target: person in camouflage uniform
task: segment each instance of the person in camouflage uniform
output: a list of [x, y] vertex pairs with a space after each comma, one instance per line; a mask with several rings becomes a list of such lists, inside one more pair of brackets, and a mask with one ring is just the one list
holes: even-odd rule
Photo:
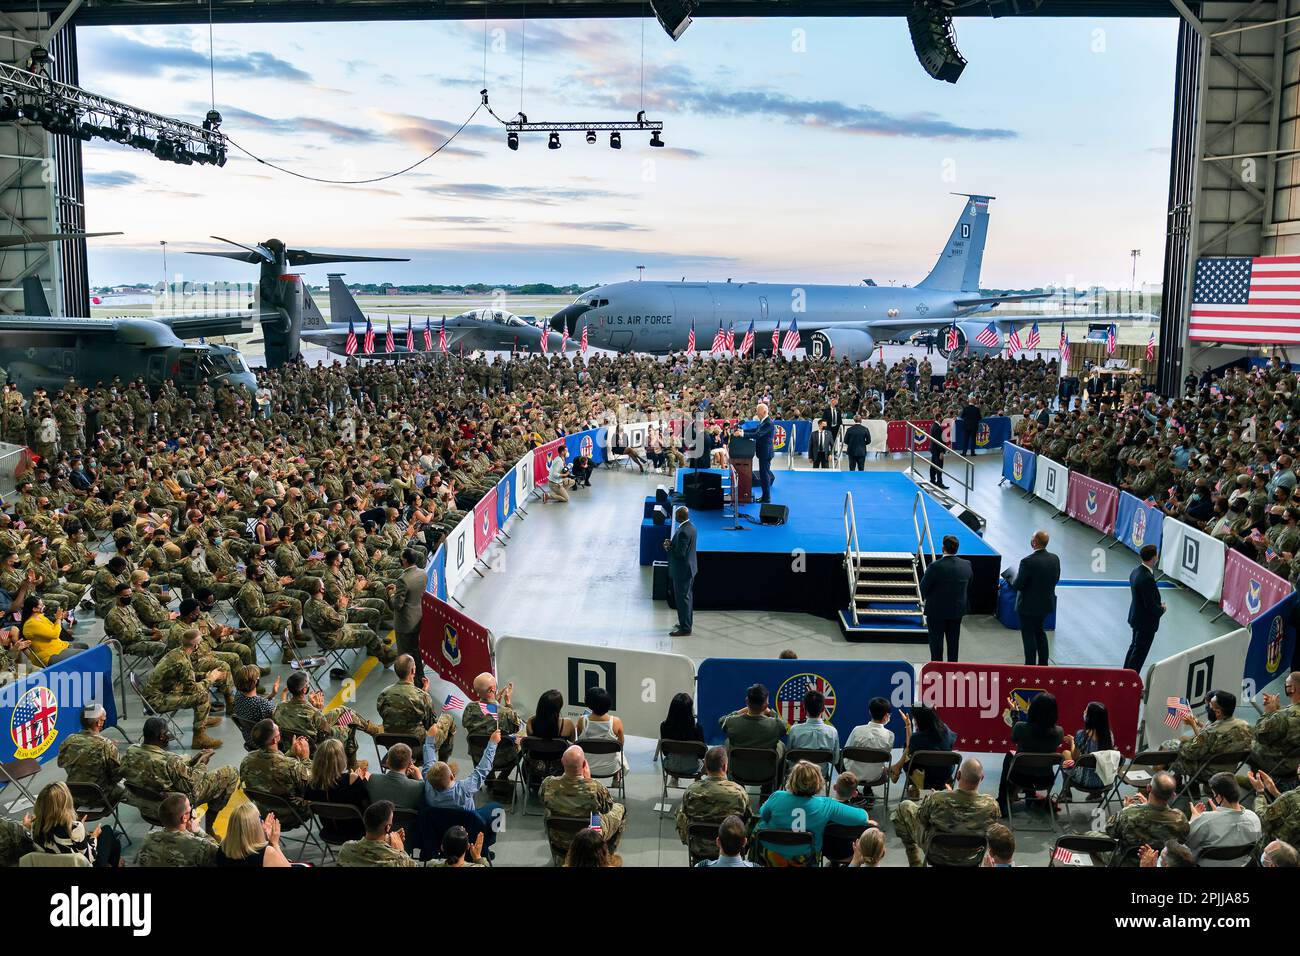
[[910, 867], [924, 866], [924, 854], [932, 853], [933, 860], [944, 865], [963, 865], [970, 860], [960, 852], [936, 848], [931, 852], [927, 844], [935, 833], [969, 833], [984, 834], [990, 825], [998, 821], [1001, 815], [996, 798], [978, 791], [984, 777], [982, 764], [976, 758], [967, 757], [958, 770], [956, 789], [932, 792], [919, 801], [903, 800], [896, 808], [892, 816], [896, 831], [904, 847]]
[[104, 620], [105, 634], [119, 643], [124, 651], [143, 655], [156, 660], [166, 652], [165, 632], [159, 628], [148, 628], [140, 620], [133, 606], [135, 592], [131, 584], [123, 582], [118, 585], [116, 605], [108, 613]]
[[98, 787], [109, 806], [115, 806], [125, 794], [121, 759], [116, 745], [102, 735], [106, 719], [106, 711], [100, 703], [89, 703], [83, 709], [81, 720], [81, 732], [69, 735], [58, 750], [57, 765], [66, 772], [68, 784], [89, 784]]
[[[488, 671], [476, 676], [473, 685], [475, 700], [470, 702], [463, 711], [461, 720], [462, 728], [470, 742], [469, 746], [471, 759], [476, 765], [482, 754], [483, 746], [474, 741], [475, 737], [487, 738], [499, 728], [503, 736], [495, 755], [493, 775], [504, 778], [517, 763], [519, 751], [514, 738], [524, 726], [524, 721], [511, 705], [513, 685], [510, 681], [498, 696], [496, 677]], [[497, 706], [497, 714], [495, 718], [484, 711], [480, 704], [493, 704]]]
[[218, 651], [210, 635], [203, 626], [202, 614], [198, 600], [186, 599], [180, 604], [179, 615], [168, 630], [166, 640], [169, 647], [176, 647], [190, 629], [199, 633], [199, 650], [195, 658], [195, 667], [201, 670], [216, 668], [221, 669], [223, 676], [217, 683], [220, 690], [227, 698], [233, 695], [233, 674], [244, 662], [243, 657], [231, 651]]
[[[168, 750], [168, 744], [171, 738], [166, 721], [156, 716], [146, 719], [142, 733], [142, 744], [129, 747], [121, 765], [121, 775], [126, 784], [163, 794], [173, 792], [185, 795], [193, 806], [208, 806], [203, 822], [210, 835], [217, 817], [233, 795], [239, 783], [237, 768], [225, 767], [213, 770], [207, 766], [214, 751], [206, 748], [187, 759]], [[158, 814], [161, 807], [150, 804], [142, 805], [139, 797], [133, 795], [130, 802], [147, 813]]]
[[1116, 854], [1123, 865], [1136, 865], [1135, 851], [1144, 846], [1161, 847], [1169, 840], [1185, 841], [1191, 827], [1184, 814], [1171, 806], [1176, 792], [1176, 780], [1170, 772], [1158, 771], [1152, 777], [1148, 795], [1138, 794], [1125, 799], [1125, 807], [1109, 821], [1105, 832], [1117, 841]]
[[690, 825], [702, 823], [719, 823], [728, 816], [735, 815], [745, 820], [749, 820], [751, 813], [748, 793], [741, 785], [727, 778], [728, 767], [726, 747], [716, 746], [707, 751], [704, 762], [705, 776], [691, 784], [683, 794], [681, 805], [676, 817], [676, 829], [681, 842], [687, 846], [692, 859], [716, 858], [717, 848], [715, 838], [690, 837]]
[[119, 555], [114, 555], [107, 563], [99, 568], [92, 582], [90, 598], [95, 607], [96, 613], [101, 619], [105, 618], [117, 601], [117, 586], [122, 583], [131, 583], [126, 559]]
[[[562, 758], [563, 776], [545, 778], [541, 785], [540, 794], [546, 817], [585, 818], [596, 812], [601, 816], [601, 830], [610, 853], [616, 853], [625, 822], [625, 807], [614, 802], [607, 788], [600, 782], [592, 779], [585, 755], [581, 747], [574, 745], [565, 750]], [[570, 834], [550, 834], [548, 830], [548, 836], [557, 864], [561, 866], [571, 840]]]
[[394, 804], [387, 800], [380, 800], [368, 807], [363, 815], [367, 835], [362, 838], [344, 843], [338, 854], [338, 865], [348, 867], [412, 867], [417, 864], [405, 851], [405, 834], [402, 830], [393, 831], [392, 826]]
[[[1254, 808], [1261, 822], [1262, 834], [1258, 846], [1261, 850], [1274, 840], [1280, 840], [1294, 847], [1300, 845], [1300, 788], [1284, 792], [1266, 771], [1253, 772], [1247, 774], [1249, 783], [1255, 793]], [[1296, 773], [1300, 770], [1292, 769], [1287, 772]]]
[[199, 648], [200, 640], [197, 630], [188, 630], [182, 637], [180, 646], [164, 655], [144, 683], [143, 694], [150, 706], [160, 713], [172, 713], [179, 710], [192, 709], [194, 714], [192, 749], [198, 750], [219, 748], [223, 742], [209, 737], [204, 731], [219, 722], [220, 718], [210, 716], [210, 686], [223, 678], [229, 680], [229, 674], [217, 668], [209, 669], [200, 680], [196, 675], [193, 662]]
[[356, 579], [349, 564], [345, 564], [342, 551], [330, 551], [325, 556], [326, 573], [323, 578], [326, 600], [336, 607], [343, 608], [341, 601], [346, 600], [350, 611], [349, 617], [377, 631], [382, 621], [388, 614], [388, 606], [384, 600], [365, 596], [364, 579]]
[[1212, 719], [1204, 726], [1190, 713], [1184, 714], [1183, 721], [1195, 731], [1193, 737], [1163, 742], [1161, 750], [1177, 750], [1177, 756], [1169, 768], [1183, 784], [1190, 783], [1194, 794], [1198, 792], [1198, 787], [1218, 772], [1236, 772], [1238, 761], [1234, 754], [1252, 751], [1253, 737], [1249, 723], [1234, 716], [1237, 701], [1234, 694], [1217, 689], [1207, 696], [1207, 707]]
[[327, 739], [336, 739], [343, 743], [350, 768], [355, 768], [358, 747], [355, 736], [357, 729], [373, 735], [384, 732], [384, 728], [362, 717], [348, 708], [338, 708], [327, 713], [323, 712], [324, 700], [322, 691], [310, 692], [309, 677], [301, 671], [296, 671], [287, 678], [286, 687], [289, 697], [275, 708], [273, 718], [282, 733], [305, 737], [313, 749]]
[[339, 597], [340, 607], [337, 611], [325, 601], [325, 584], [321, 579], [316, 579], [310, 599], [304, 609], [304, 623], [310, 628], [323, 649], [329, 650], [364, 647], [387, 668], [396, 659], [397, 651], [386, 643], [370, 628], [364, 625], [349, 623], [348, 602], [346, 595]]
[[[258, 721], [250, 733], [250, 740], [258, 749], [244, 757], [238, 770], [243, 790], [264, 792], [290, 802], [301, 811], [308, 811], [305, 795], [310, 779], [309, 745], [306, 737], [294, 737], [289, 754], [280, 751], [281, 731], [272, 718]], [[285, 829], [292, 829], [288, 820], [280, 820]]]
[[198, 589], [194, 595], [194, 600], [198, 602], [200, 612], [195, 623], [206, 641], [220, 654], [230, 654], [236, 656], [241, 664], [250, 664], [255, 662], [253, 632], [247, 627], [233, 627], [217, 622], [213, 616], [217, 601], [216, 594], [209, 589]]
[[135, 862], [140, 867], [206, 867], [215, 865], [219, 845], [211, 835], [199, 831], [191, 807], [191, 801], [185, 794], [175, 792], [166, 794], [160, 805], [158, 814], [164, 829], [151, 831], [142, 844]]
[[0, 815], [0, 868], [17, 867], [22, 856], [38, 851], [27, 828], [20, 823]]
[[143, 568], [138, 568], [129, 575], [132, 588], [132, 607], [141, 624], [150, 629], [155, 629], [165, 635], [172, 625], [173, 615], [152, 590], [150, 572]]
[[1300, 671], [1293, 671], [1285, 678], [1284, 691], [1291, 704], [1283, 709], [1279, 695], [1263, 694], [1263, 714], [1257, 721], [1254, 728], [1254, 745], [1249, 763], [1253, 768], [1279, 774], [1279, 778], [1294, 782], [1296, 778], [1290, 775], [1290, 770], [1300, 762]]
[[393, 669], [397, 682], [382, 691], [376, 701], [376, 708], [383, 722], [382, 732], [424, 737], [426, 734], [434, 738], [439, 760], [446, 762], [452, 753], [456, 728], [454, 718], [448, 713], [439, 714], [427, 690], [429, 682], [426, 677], [421, 688], [414, 686], [415, 661], [409, 654], [403, 654], [395, 661]]
[[35, 588], [52, 611], [62, 610], [74, 610], [82, 597], [83, 589], [59, 582], [61, 570], [54, 562], [53, 557], [43, 539], [33, 539], [28, 546], [27, 570], [36, 572]]
[[[261, 583], [266, 574], [258, 565], [250, 565], [247, 574], [247, 580], [236, 595], [235, 604], [241, 620], [251, 628], [268, 632], [278, 636], [288, 634], [296, 641], [298, 630], [296, 621], [279, 615], [275, 611], [288, 610], [289, 606], [283, 602], [268, 604]], [[288, 663], [294, 658], [291, 650], [286, 646], [282, 653], [282, 663]]]
[[70, 568], [64, 575], [69, 582], [81, 589], [91, 584], [96, 574], [96, 553], [85, 547], [86, 532], [80, 521], [72, 520], [66, 527], [65, 536], [53, 541], [54, 558], [59, 567]]

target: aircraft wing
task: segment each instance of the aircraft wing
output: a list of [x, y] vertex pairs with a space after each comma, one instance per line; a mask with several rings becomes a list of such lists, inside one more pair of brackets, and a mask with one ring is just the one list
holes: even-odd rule
[[964, 308], [985, 305], [994, 305], [1002, 303], [1037, 300], [1053, 297], [1054, 293], [1034, 293], [1032, 294], [1016, 294], [985, 296], [977, 296], [972, 298], [954, 300], [954, 305], [960, 308]]
[[193, 339], [201, 337], [231, 335], [246, 333], [253, 331], [254, 319], [260, 317], [249, 311], [179, 314], [148, 317], [169, 327], [177, 337], [184, 339]]
[[47, 332], [63, 331], [74, 332], [96, 332], [111, 333], [117, 330], [120, 319], [70, 318], [53, 318], [46, 316], [0, 315], [0, 331]]

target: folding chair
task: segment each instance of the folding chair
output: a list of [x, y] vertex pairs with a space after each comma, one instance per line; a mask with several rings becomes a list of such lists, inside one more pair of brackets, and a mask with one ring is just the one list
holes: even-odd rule
[[[1062, 770], [1061, 777], [1062, 785], [1056, 803], [1066, 811], [1067, 824], [1071, 823], [1070, 813], [1076, 803], [1096, 805], [1103, 812], [1120, 785], [1121, 777], [1119, 772], [1123, 765], [1123, 757], [1110, 784], [1097, 787], [1085, 787], [1073, 779], [1073, 775]], [[1095, 753], [1078, 757], [1072, 769], [1096, 771], [1097, 762]], [[1085, 795], [1084, 799], [1078, 801], [1072, 800], [1072, 793], [1077, 790]]]
[[762, 865], [766, 865], [766, 858], [762, 851], [764, 845], [799, 849], [802, 848], [807, 856], [813, 860], [811, 867], [820, 867], [820, 855], [815, 852], [815, 841], [812, 832], [805, 830], [764, 829], [756, 832], [752, 843], [756, 860]]
[[[981, 865], [987, 850], [987, 837], [983, 834], [935, 832], [930, 838], [925, 849], [925, 863], [927, 867], [946, 868], [975, 868]], [[960, 854], [965, 858], [963, 862], [953, 863], [942, 863], [935, 860], [932, 852], [937, 849], [948, 850], [955, 854]]]
[[281, 662], [273, 657], [276, 651], [282, 651], [284, 646], [284, 636], [275, 634], [268, 630], [254, 627], [244, 619], [236, 604], [232, 605], [235, 611], [235, 617], [241, 627], [248, 629], [253, 633], [252, 643], [255, 660], [258, 651], [262, 651], [265, 655], [268, 665], [273, 665]]
[[[578, 833], [590, 828], [590, 817], [575, 818], [571, 817], [547, 816], [544, 825], [548, 843], [551, 851], [553, 864], [561, 867], [567, 854], [568, 847], [572, 840]], [[563, 843], [556, 842], [558, 838], [567, 836], [568, 841]]]
[[0, 791], [12, 785], [18, 790], [21, 797], [15, 797], [6, 804], [5, 812], [10, 813], [20, 798], [25, 798], [34, 806], [35, 798], [25, 786], [24, 781], [32, 779], [40, 773], [41, 763], [33, 758], [24, 758], [0, 765]]
[[745, 787], [757, 787], [766, 794], [780, 785], [777, 779], [781, 764], [776, 748], [731, 748], [729, 755], [729, 778]]
[[577, 746], [581, 747], [587, 756], [604, 756], [618, 754], [620, 769], [605, 774], [591, 773], [592, 778], [596, 780], [609, 780], [611, 786], [618, 790], [620, 800], [626, 801], [626, 780], [627, 774], [622, 768], [624, 759], [622, 744], [616, 740], [586, 739], [576, 741]]
[[784, 756], [783, 775], [788, 775], [791, 767], [801, 761], [806, 761], [823, 770], [825, 778], [825, 793], [829, 795], [831, 783], [831, 773], [826, 773], [823, 768], [833, 765], [834, 755], [832, 750], [817, 748], [795, 748], [786, 751]]
[[[822, 839], [822, 857], [833, 867], [846, 867], [852, 862], [854, 846], [861, 835], [869, 828], [869, 824], [858, 824], [852, 825], [828, 823], [823, 830]], [[846, 849], [845, 856], [840, 854]]]
[[[662, 775], [661, 802], [668, 803], [669, 779], [687, 779], [695, 782], [704, 776], [703, 761], [708, 749], [708, 745], [701, 741], [688, 741], [660, 740], [657, 747]], [[693, 774], [681, 773], [671, 773], [666, 769], [664, 758], [670, 756], [679, 756], [697, 759], [697, 769]]]
[[313, 845], [328, 859], [333, 859], [332, 852], [320, 840], [314, 831], [314, 818], [310, 810], [303, 810], [287, 799], [262, 791], [245, 788], [245, 795], [256, 805], [263, 818], [268, 813], [274, 813], [284, 833], [302, 826], [305, 833], [296, 837], [300, 844], [300, 850], [304, 855], [309, 843]]
[[[522, 739], [520, 743], [517, 775], [522, 797], [521, 813], [525, 816], [529, 816], [530, 790], [534, 783], [530, 778], [527, 768], [529, 759], [546, 762], [558, 761], [571, 742], [562, 738], [542, 738], [529, 736]], [[536, 780], [536, 784], [539, 788], [542, 780]]]
[[889, 770], [892, 762], [892, 752], [882, 749], [854, 747], [844, 749], [841, 754], [842, 763], [845, 767], [849, 761], [857, 763], [880, 763], [882, 768], [876, 778], [869, 780], [859, 780], [859, 786], [864, 788], [884, 786], [884, 816], [889, 817], [889, 794], [891, 782]]
[[243, 745], [246, 752], [252, 752], [260, 749], [252, 741], [250, 737], [252, 729], [258, 721], [255, 721], [248, 718], [241, 717], [232, 713], [230, 715], [243, 736]]
[[141, 817], [150, 829], [159, 828], [163, 825], [155, 810], [148, 810], [148, 806], [157, 807], [165, 795], [160, 791], [125, 782], [126, 790], [132, 798], [131, 805], [136, 807]]
[[107, 817], [111, 818], [128, 846], [132, 843], [121, 822], [117, 805], [111, 803], [101, 787], [93, 783], [74, 783], [68, 780], [67, 785], [75, 803], [75, 812], [79, 818], [89, 823], [93, 823]]
[[1209, 777], [1219, 772], [1235, 773], [1249, 759], [1251, 752], [1248, 748], [1239, 751], [1222, 753], [1207, 759], [1199, 764], [1193, 773], [1184, 776], [1182, 783], [1171, 804], [1193, 791], [1199, 791], [1201, 776]]
[[145, 718], [152, 717], [159, 717], [166, 721], [172, 738], [179, 741], [184, 739], [183, 733], [174, 717], [175, 711], [169, 712], [162, 712], [153, 707], [145, 696], [139, 677], [134, 670], [127, 670], [128, 683], [141, 702]]
[[[945, 771], [945, 782], [951, 783], [955, 778], [956, 772], [962, 761], [962, 755], [954, 751], [916, 751], [910, 755], [904, 769], [905, 791], [915, 773], [919, 772], [923, 774], [923, 785], [930, 771]], [[917, 789], [929, 789], [923, 786]]]
[[349, 842], [349, 837], [327, 832], [325, 821], [332, 821], [343, 823], [357, 823], [364, 831], [364, 820], [360, 811], [351, 804], [314, 800], [309, 802], [310, 811], [320, 824], [318, 832], [330, 862], [337, 863], [337, 857], [332, 848]]
[[1229, 862], [1238, 867], [1244, 867], [1250, 865], [1253, 859], [1256, 845], [1252, 844], [1213, 847], [1202, 850], [1197, 856], [1198, 865], [1203, 865], [1203, 861], [1208, 860], [1219, 862]]
[[[516, 784], [511, 777], [517, 763], [508, 769], [504, 777], [490, 779], [485, 782], [484, 789], [491, 797], [508, 801], [508, 808], [511, 812], [515, 809], [518, 796]], [[476, 767], [490, 740], [490, 734], [470, 734], [467, 739], [471, 759]]]
[[[717, 860], [719, 853], [716, 842], [720, 826], [720, 821], [691, 823], [688, 827], [688, 839], [687, 844], [689, 865], [693, 867], [703, 860]], [[712, 852], [704, 854], [696, 854], [691, 848], [694, 841], [704, 841]]]
[[1085, 854], [1090, 857], [1094, 866], [1100, 866], [1098, 858], [1114, 853], [1118, 845], [1114, 839], [1108, 836], [1077, 834], [1068, 834], [1058, 837], [1049, 853], [1048, 868], [1067, 865], [1056, 861], [1056, 851], [1061, 850]]
[[91, 863], [85, 857], [78, 853], [63, 854], [34, 851], [24, 855], [19, 859], [18, 866], [22, 868], [71, 868], [90, 867]]
[[1117, 784], [1102, 809], [1107, 809], [1111, 800], [1119, 798], [1119, 785], [1123, 784], [1138, 790], [1148, 787], [1155, 772], [1169, 769], [1177, 755], [1174, 751], [1160, 750], [1150, 750], [1136, 753], [1123, 768], [1117, 772]]
[[[1051, 803], [1051, 793], [1058, 780], [1063, 759], [1059, 753], [1022, 753], [1014, 753], [1006, 770], [1006, 779], [1003, 783], [1007, 793], [1007, 825], [1014, 831], [1016, 827], [1013, 821], [1013, 808], [1016, 801], [1016, 790], [1021, 786], [1030, 786], [1036, 790], [1042, 788], [1041, 775], [1032, 772], [1051, 768], [1051, 777], [1046, 786], [1044, 801], [1047, 807], [1050, 832], [1057, 832], [1058, 827]], [[1030, 781], [1027, 783], [1017, 783], [1017, 771], [1021, 771], [1020, 781]], [[1042, 827], [1022, 827], [1022, 829], [1042, 830]], [[1026, 800], [1026, 815], [1029, 807]], [[1029, 776], [1023, 776], [1027, 771]]]
[[373, 740], [375, 746], [378, 763], [382, 768], [388, 750], [399, 743], [405, 743], [411, 748], [413, 759], [418, 765], [422, 765], [422, 758], [424, 738], [419, 736], [408, 734], [389, 733], [385, 732], [374, 735]]

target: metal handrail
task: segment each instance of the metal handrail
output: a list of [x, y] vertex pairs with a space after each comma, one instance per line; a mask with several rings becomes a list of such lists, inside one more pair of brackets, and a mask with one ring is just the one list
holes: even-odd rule
[[[928, 566], [923, 545], [928, 542], [931, 560], [937, 557], [925, 502], [925, 494], [918, 489], [913, 505], [912, 516], [917, 537], [917, 554], [922, 575]], [[921, 516], [919, 522], [917, 516], [918, 506]]]
[[843, 509], [843, 516], [846, 537], [845, 554], [846, 575], [848, 579], [850, 600], [849, 605], [854, 625], [858, 623], [855, 597], [856, 593], [859, 562], [859, 540], [851, 492], [846, 492]]
[[957, 452], [942, 441], [931, 437], [920, 429], [913, 421], [907, 419], [906, 423], [909, 427], [907, 432], [908, 438], [909, 466], [913, 474], [917, 474], [916, 461], [918, 452], [916, 445], [918, 436], [929, 439], [932, 446], [936, 444], [964, 464], [964, 475], [960, 477], [942, 466], [938, 470], [945, 476], [950, 478], [963, 486], [963, 504], [969, 506], [969, 492], [973, 490], [974, 472], [974, 462]]

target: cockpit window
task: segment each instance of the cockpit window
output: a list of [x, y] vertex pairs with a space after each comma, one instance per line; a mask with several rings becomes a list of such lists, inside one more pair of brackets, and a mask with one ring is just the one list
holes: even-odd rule
[[603, 307], [609, 304], [609, 299], [600, 299], [598, 305], [599, 307]]
[[197, 381], [198, 357], [191, 353], [187, 353], [181, 355], [178, 361], [178, 377], [182, 382], [191, 383]]

